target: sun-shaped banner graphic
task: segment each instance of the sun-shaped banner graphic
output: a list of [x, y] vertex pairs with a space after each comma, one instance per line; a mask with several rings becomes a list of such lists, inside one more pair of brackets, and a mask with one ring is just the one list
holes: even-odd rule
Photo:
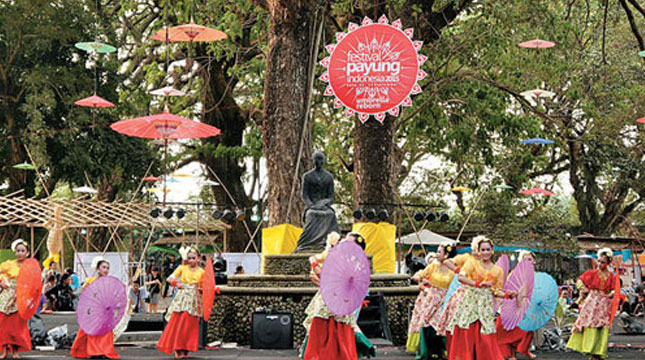
[[323, 95], [335, 97], [334, 108], [345, 107], [345, 115], [350, 116], [357, 115], [362, 123], [368, 120], [371, 114], [378, 121], [383, 122], [387, 113], [394, 116], [399, 116], [401, 106], [412, 106], [410, 95], [419, 94], [422, 90], [417, 82], [424, 78], [427, 74], [419, 68], [428, 58], [418, 53], [424, 42], [412, 40], [413, 28], [403, 30], [400, 19], [390, 24], [385, 14], [376, 23], [365, 16], [361, 25], [349, 22], [348, 33], [336, 33], [337, 43], [325, 46], [330, 56], [323, 59], [320, 64], [328, 69], [319, 79], [329, 83]]

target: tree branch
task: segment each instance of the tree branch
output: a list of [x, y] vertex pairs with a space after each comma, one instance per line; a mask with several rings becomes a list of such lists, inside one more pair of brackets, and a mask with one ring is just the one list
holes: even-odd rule
[[636, 38], [637, 41], [639, 45], [640, 50], [645, 50], [645, 43], [642, 36], [641, 35], [635, 22], [635, 20], [631, 10], [628, 6], [625, 0], [619, 0], [619, 1], [625, 12], [631, 27], [632, 32]]

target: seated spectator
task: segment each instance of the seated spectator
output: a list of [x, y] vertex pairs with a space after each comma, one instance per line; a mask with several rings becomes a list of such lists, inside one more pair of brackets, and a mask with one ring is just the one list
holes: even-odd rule
[[45, 295], [48, 300], [52, 302], [53, 311], [74, 311], [74, 295], [72, 290], [70, 286], [72, 280], [69, 274], [63, 274], [58, 284], [53, 287], [47, 291]]
[[236, 267], [236, 270], [234, 274], [236, 275], [245, 274], [244, 266], [240, 265]]
[[147, 299], [147, 295], [145, 289], [146, 288], [142, 288], [139, 280], [135, 280], [132, 284], [128, 293], [128, 297], [130, 301], [130, 311], [136, 313], [146, 313], [146, 307], [145, 300]]
[[645, 317], [645, 293], [639, 293], [637, 296], [637, 301], [633, 309], [633, 315], [639, 317]]
[[[48, 291], [56, 286], [56, 279], [54, 275], [50, 275], [47, 280], [43, 287], [43, 294], [46, 294]], [[45, 296], [45, 304], [43, 308], [43, 312], [48, 313], [52, 312], [53, 310], [53, 303], [49, 298]]]
[[60, 279], [60, 275], [61, 276], [60, 272], [58, 270], [58, 264], [54, 261], [52, 260], [49, 264], [48, 268], [43, 270], [42, 275], [43, 282], [47, 281], [50, 275], [54, 275], [56, 279], [57, 283]]

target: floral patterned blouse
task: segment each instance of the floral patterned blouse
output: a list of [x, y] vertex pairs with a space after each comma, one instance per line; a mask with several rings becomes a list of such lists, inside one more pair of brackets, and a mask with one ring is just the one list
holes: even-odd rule
[[9, 260], [0, 264], [0, 275], [2, 279], [10, 288], [0, 291], [0, 312], [8, 315], [17, 312], [16, 297], [16, 282], [20, 269], [17, 260]]
[[442, 266], [442, 264], [437, 261], [433, 262], [420, 272], [421, 277], [428, 279], [428, 280], [432, 286], [444, 289], [448, 289], [453, 278], [454, 272]]

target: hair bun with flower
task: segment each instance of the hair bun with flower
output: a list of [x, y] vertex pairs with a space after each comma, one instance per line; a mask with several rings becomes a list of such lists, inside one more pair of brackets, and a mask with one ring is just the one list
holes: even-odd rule
[[526, 256], [530, 256], [534, 257], [534, 255], [531, 251], [525, 250], [524, 251], [523, 249], [518, 251], [518, 262], [519, 262], [523, 261]]
[[436, 260], [436, 253], [434, 252], [428, 252], [425, 258], [426, 264], [429, 265], [435, 258]]
[[474, 237], [471, 242], [471, 249], [474, 251], [478, 251], [479, 247], [479, 244], [484, 241], [486, 241], [491, 242], [491, 246], [492, 245], [492, 241], [490, 239], [483, 235], [479, 235], [479, 236]]
[[15, 240], [14, 240], [11, 245], [11, 249], [14, 253], [15, 252], [18, 245], [23, 245], [28, 248], [27, 242], [20, 238]]
[[453, 249], [454, 246], [452, 242], [448, 241], [444, 241], [439, 245], [445, 249], [446, 253], [450, 253]]
[[339, 233], [334, 231], [328, 234], [326, 240], [326, 250], [328, 250], [330, 249], [338, 243], [341, 237]]
[[606, 247], [598, 250], [597, 255], [599, 259], [602, 255], [605, 255], [609, 257], [611, 260], [613, 257], [613, 252], [611, 248]]
[[199, 249], [194, 245], [190, 245], [192, 246], [181, 246], [179, 250], [179, 252], [183, 260], [187, 260], [188, 258], [188, 254], [192, 252], [199, 254]]
[[91, 265], [92, 269], [97, 269], [98, 266], [100, 262], [105, 262], [109, 264], [110, 264], [109, 260], [108, 260], [102, 256], [96, 256], [92, 259], [92, 263]]

